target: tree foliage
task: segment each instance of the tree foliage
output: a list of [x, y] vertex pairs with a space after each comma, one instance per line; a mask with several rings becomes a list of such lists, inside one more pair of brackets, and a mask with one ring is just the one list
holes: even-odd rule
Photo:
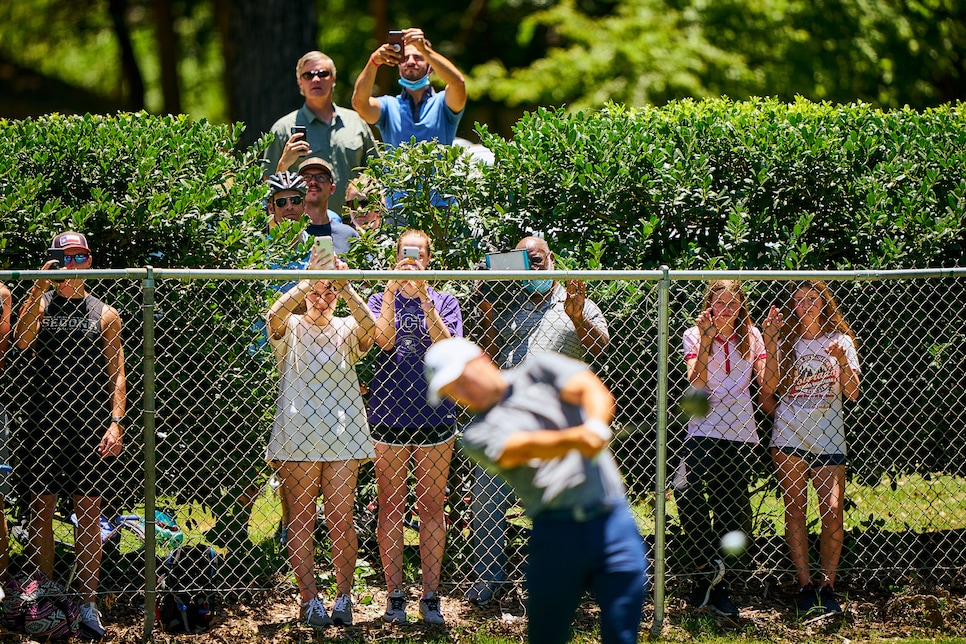
[[[142, 105], [152, 112], [183, 112], [213, 120], [244, 120], [250, 131], [246, 143], [300, 101], [290, 70], [301, 51], [316, 46], [332, 56], [340, 73], [334, 99], [346, 106], [354, 79], [389, 28], [422, 26], [436, 47], [468, 74], [471, 101], [460, 133], [472, 136], [473, 120], [487, 122], [494, 131], [507, 136], [522, 107], [565, 106], [573, 110], [600, 108], [610, 101], [638, 108], [684, 98], [774, 96], [789, 102], [799, 95], [814, 101], [863, 102], [882, 108], [924, 108], [963, 98], [966, 12], [957, 0], [906, 3], [893, 0], [721, 0], [570, 0], [460, 1], [442, 10], [434, 4], [319, 2], [281, 3], [232, 3], [221, 0], [85, 0], [78, 3], [14, 0], [0, 5], [0, 58], [15, 75], [4, 94], [37, 97], [25, 89], [59, 80], [110, 98], [119, 109]], [[37, 103], [35, 110], [0, 95], [0, 114], [36, 114], [49, 109], [71, 112], [105, 109], [103, 103], [59, 89], [51, 100]], [[394, 72], [386, 68], [379, 77], [378, 92], [396, 92]]]

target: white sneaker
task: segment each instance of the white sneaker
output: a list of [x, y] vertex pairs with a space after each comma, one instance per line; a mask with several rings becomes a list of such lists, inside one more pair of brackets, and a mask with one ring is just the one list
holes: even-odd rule
[[101, 640], [105, 635], [105, 630], [101, 622], [101, 616], [94, 602], [85, 603], [80, 606], [80, 617], [81, 635], [88, 639], [94, 639]]
[[338, 595], [331, 611], [331, 620], [335, 625], [344, 626], [351, 626], [353, 623], [353, 615], [352, 611], [353, 603], [351, 597], [347, 594], [342, 593]]
[[308, 602], [301, 605], [302, 616], [306, 625], [315, 629], [322, 629], [334, 623], [328, 615], [322, 601], [315, 596]]
[[422, 621], [427, 624], [441, 625], [445, 624], [445, 620], [440, 611], [440, 601], [436, 591], [430, 591], [428, 595], [420, 600], [419, 605], [419, 610]]
[[395, 589], [389, 594], [387, 604], [387, 609], [385, 613], [382, 617], [383, 621], [392, 624], [404, 624], [407, 618], [406, 611], [406, 597], [400, 589]]

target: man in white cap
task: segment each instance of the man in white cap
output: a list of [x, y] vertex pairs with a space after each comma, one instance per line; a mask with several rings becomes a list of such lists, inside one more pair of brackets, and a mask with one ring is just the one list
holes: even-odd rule
[[533, 523], [529, 546], [528, 585], [528, 638], [534, 642], [569, 642], [573, 617], [585, 591], [592, 591], [601, 607], [601, 640], [605, 643], [637, 643], [645, 585], [646, 562], [643, 542], [626, 501], [624, 486], [608, 445], [611, 435], [609, 425], [614, 415], [614, 398], [604, 384], [581, 362], [553, 353], [532, 354], [514, 369], [501, 371], [477, 345], [459, 337], [436, 342], [426, 353], [425, 362], [429, 398], [433, 403], [447, 397], [477, 415], [464, 431], [461, 443], [464, 450], [484, 467], [507, 481], [521, 500]]

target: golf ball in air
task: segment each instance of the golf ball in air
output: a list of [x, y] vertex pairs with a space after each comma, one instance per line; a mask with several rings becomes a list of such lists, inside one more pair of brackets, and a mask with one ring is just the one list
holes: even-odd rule
[[721, 539], [720, 543], [722, 551], [726, 554], [732, 556], [737, 556], [743, 553], [748, 545], [748, 539], [745, 533], [739, 530], [735, 530], [727, 533]]

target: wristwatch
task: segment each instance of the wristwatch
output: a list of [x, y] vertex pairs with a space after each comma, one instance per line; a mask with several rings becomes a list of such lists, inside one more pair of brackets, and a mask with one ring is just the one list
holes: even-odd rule
[[111, 420], [112, 423], [123, 424], [124, 420], [125, 420], [125, 416], [113, 416], [112, 415]]

